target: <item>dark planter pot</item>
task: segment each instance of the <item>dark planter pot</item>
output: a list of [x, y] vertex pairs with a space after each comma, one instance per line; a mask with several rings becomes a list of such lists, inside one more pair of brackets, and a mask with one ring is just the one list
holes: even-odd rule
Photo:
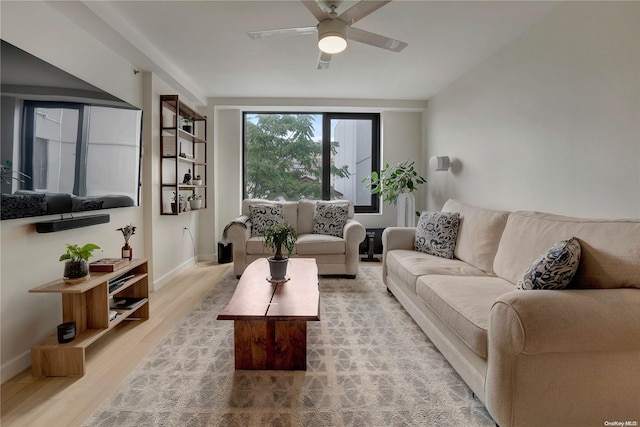
[[271, 279], [269, 280], [274, 281], [281, 281], [285, 280], [288, 262], [288, 259], [281, 260], [277, 260], [272, 257], [268, 257], [267, 259], [269, 263]]
[[190, 125], [183, 125], [182, 127], [184, 131], [189, 132], [187, 133], [192, 133], [192, 126]]
[[85, 281], [89, 278], [89, 264], [84, 260], [79, 261], [66, 261], [65, 264], [63, 279], [65, 283], [79, 283]]

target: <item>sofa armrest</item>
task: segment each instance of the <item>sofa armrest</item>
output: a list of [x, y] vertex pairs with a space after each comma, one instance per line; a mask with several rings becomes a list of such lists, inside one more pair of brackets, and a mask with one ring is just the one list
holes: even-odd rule
[[416, 229], [415, 227], [388, 227], [383, 230], [382, 237], [383, 252], [382, 259], [382, 273], [383, 281], [386, 285], [387, 269], [386, 256], [388, 251], [396, 249], [402, 249], [413, 250], [414, 246]]
[[637, 415], [637, 398], [640, 394], [640, 383], [629, 379], [640, 374], [640, 289], [607, 289], [587, 290], [558, 290], [513, 291], [499, 297], [490, 310], [488, 337], [488, 361], [485, 388], [486, 402], [491, 414], [500, 426], [529, 425], [534, 418], [539, 424], [551, 425], [559, 420], [559, 408], [563, 408], [562, 419], [573, 425], [585, 425], [597, 419], [624, 419]]
[[238, 276], [242, 275], [246, 266], [246, 243], [251, 236], [251, 223], [246, 216], [240, 216], [229, 223], [225, 228], [224, 237], [225, 241], [230, 241], [233, 245], [234, 274]]
[[346, 274], [350, 276], [354, 276], [357, 274], [359, 266], [359, 246], [366, 236], [366, 228], [360, 223], [353, 219], [348, 219], [345, 224], [343, 231], [343, 237], [346, 243], [346, 252], [345, 256], [346, 258]]

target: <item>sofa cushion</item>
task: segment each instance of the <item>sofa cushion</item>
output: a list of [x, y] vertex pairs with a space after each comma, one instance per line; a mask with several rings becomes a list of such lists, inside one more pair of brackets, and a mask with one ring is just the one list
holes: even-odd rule
[[343, 232], [344, 226], [347, 220], [348, 210], [348, 203], [335, 203], [317, 202], [314, 215], [312, 233], [339, 237], [343, 237]]
[[526, 290], [535, 289], [564, 289], [571, 281], [578, 267], [580, 259], [580, 243], [576, 237], [570, 239], [561, 241], [554, 245], [545, 253], [533, 263], [516, 284], [516, 289]]
[[346, 251], [346, 242], [343, 238], [334, 236], [319, 234], [302, 234], [298, 236], [296, 244], [296, 253], [300, 255], [313, 255], [336, 254], [344, 254]]
[[428, 254], [450, 259], [453, 258], [457, 237], [459, 221], [459, 214], [451, 212], [431, 212], [423, 211], [420, 216], [416, 229], [414, 249]]
[[538, 256], [557, 241], [575, 236], [580, 240], [581, 250], [581, 260], [570, 288], [612, 288], [631, 287], [640, 288], [640, 220], [616, 220], [575, 218], [536, 212], [515, 212], [510, 214], [495, 258], [494, 269], [497, 275], [515, 284]]
[[272, 225], [280, 223], [284, 221], [283, 208], [280, 204], [263, 204], [255, 204], [249, 205], [249, 215], [251, 223], [251, 236], [254, 237], [261, 236], [264, 230]]
[[283, 214], [285, 222], [297, 228], [298, 206], [298, 202], [274, 201], [263, 199], [244, 199], [242, 202], [242, 209], [241, 214], [243, 215], [250, 216], [249, 205], [256, 204], [278, 204], [282, 205], [283, 209]]
[[385, 260], [388, 270], [392, 272], [408, 285], [410, 290], [415, 293], [417, 279], [422, 275], [431, 274], [436, 274], [462, 276], [485, 276], [486, 274], [480, 270], [462, 261], [455, 259], [447, 259], [412, 250], [402, 249], [398, 249], [387, 252]]
[[514, 286], [507, 281], [496, 277], [483, 277], [432, 275], [427, 275], [419, 278], [416, 284], [416, 291], [421, 300], [473, 351], [481, 357], [487, 358], [489, 313], [492, 306], [499, 296], [514, 290]]
[[[300, 200], [298, 203], [297, 229], [299, 234], [308, 234], [313, 232], [313, 223], [316, 205], [320, 201], [316, 200]], [[321, 201], [324, 203], [348, 204], [348, 219], [354, 219], [354, 210], [353, 203], [348, 200], [332, 200], [330, 201]]]
[[442, 208], [442, 212], [460, 212], [460, 221], [457, 240], [454, 252], [454, 256], [480, 269], [489, 275], [494, 275], [493, 263], [509, 213], [504, 211], [489, 210], [464, 203], [450, 198]]
[[[273, 251], [264, 247], [263, 242], [264, 242], [264, 238], [260, 236], [254, 237], [249, 238], [246, 242], [246, 253], [250, 255], [261, 255], [265, 256], [273, 255]], [[296, 250], [295, 246], [292, 252], [292, 256], [296, 254]]]

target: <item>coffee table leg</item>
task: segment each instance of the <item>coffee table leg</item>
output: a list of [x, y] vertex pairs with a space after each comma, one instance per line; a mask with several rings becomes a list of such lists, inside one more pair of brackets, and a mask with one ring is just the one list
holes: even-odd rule
[[273, 320], [235, 320], [234, 325], [235, 370], [265, 369], [270, 370], [306, 370], [306, 336], [307, 328], [306, 321], [296, 320], [277, 321]]
[[287, 321], [275, 321], [275, 350], [276, 354], [275, 359], [275, 369], [282, 370], [306, 370], [306, 350], [307, 322], [303, 320], [289, 320]]

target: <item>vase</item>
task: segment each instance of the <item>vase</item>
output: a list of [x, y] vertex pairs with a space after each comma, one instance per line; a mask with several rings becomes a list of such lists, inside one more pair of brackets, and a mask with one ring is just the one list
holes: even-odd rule
[[269, 263], [270, 271], [270, 281], [281, 281], [285, 280], [288, 262], [288, 259], [286, 258], [282, 260], [278, 260], [273, 257], [268, 257], [267, 259]]
[[126, 258], [130, 260], [132, 259], [132, 249], [128, 242], [125, 242], [125, 245], [122, 247], [121, 252], [121, 256], [122, 258]]
[[397, 227], [415, 227], [415, 200], [414, 196], [410, 193], [405, 192], [398, 195], [396, 202], [397, 214]]
[[89, 267], [88, 263], [84, 260], [76, 261], [72, 260], [69, 260], [65, 262], [63, 278], [64, 283], [73, 284], [80, 283], [86, 281], [89, 277]]

